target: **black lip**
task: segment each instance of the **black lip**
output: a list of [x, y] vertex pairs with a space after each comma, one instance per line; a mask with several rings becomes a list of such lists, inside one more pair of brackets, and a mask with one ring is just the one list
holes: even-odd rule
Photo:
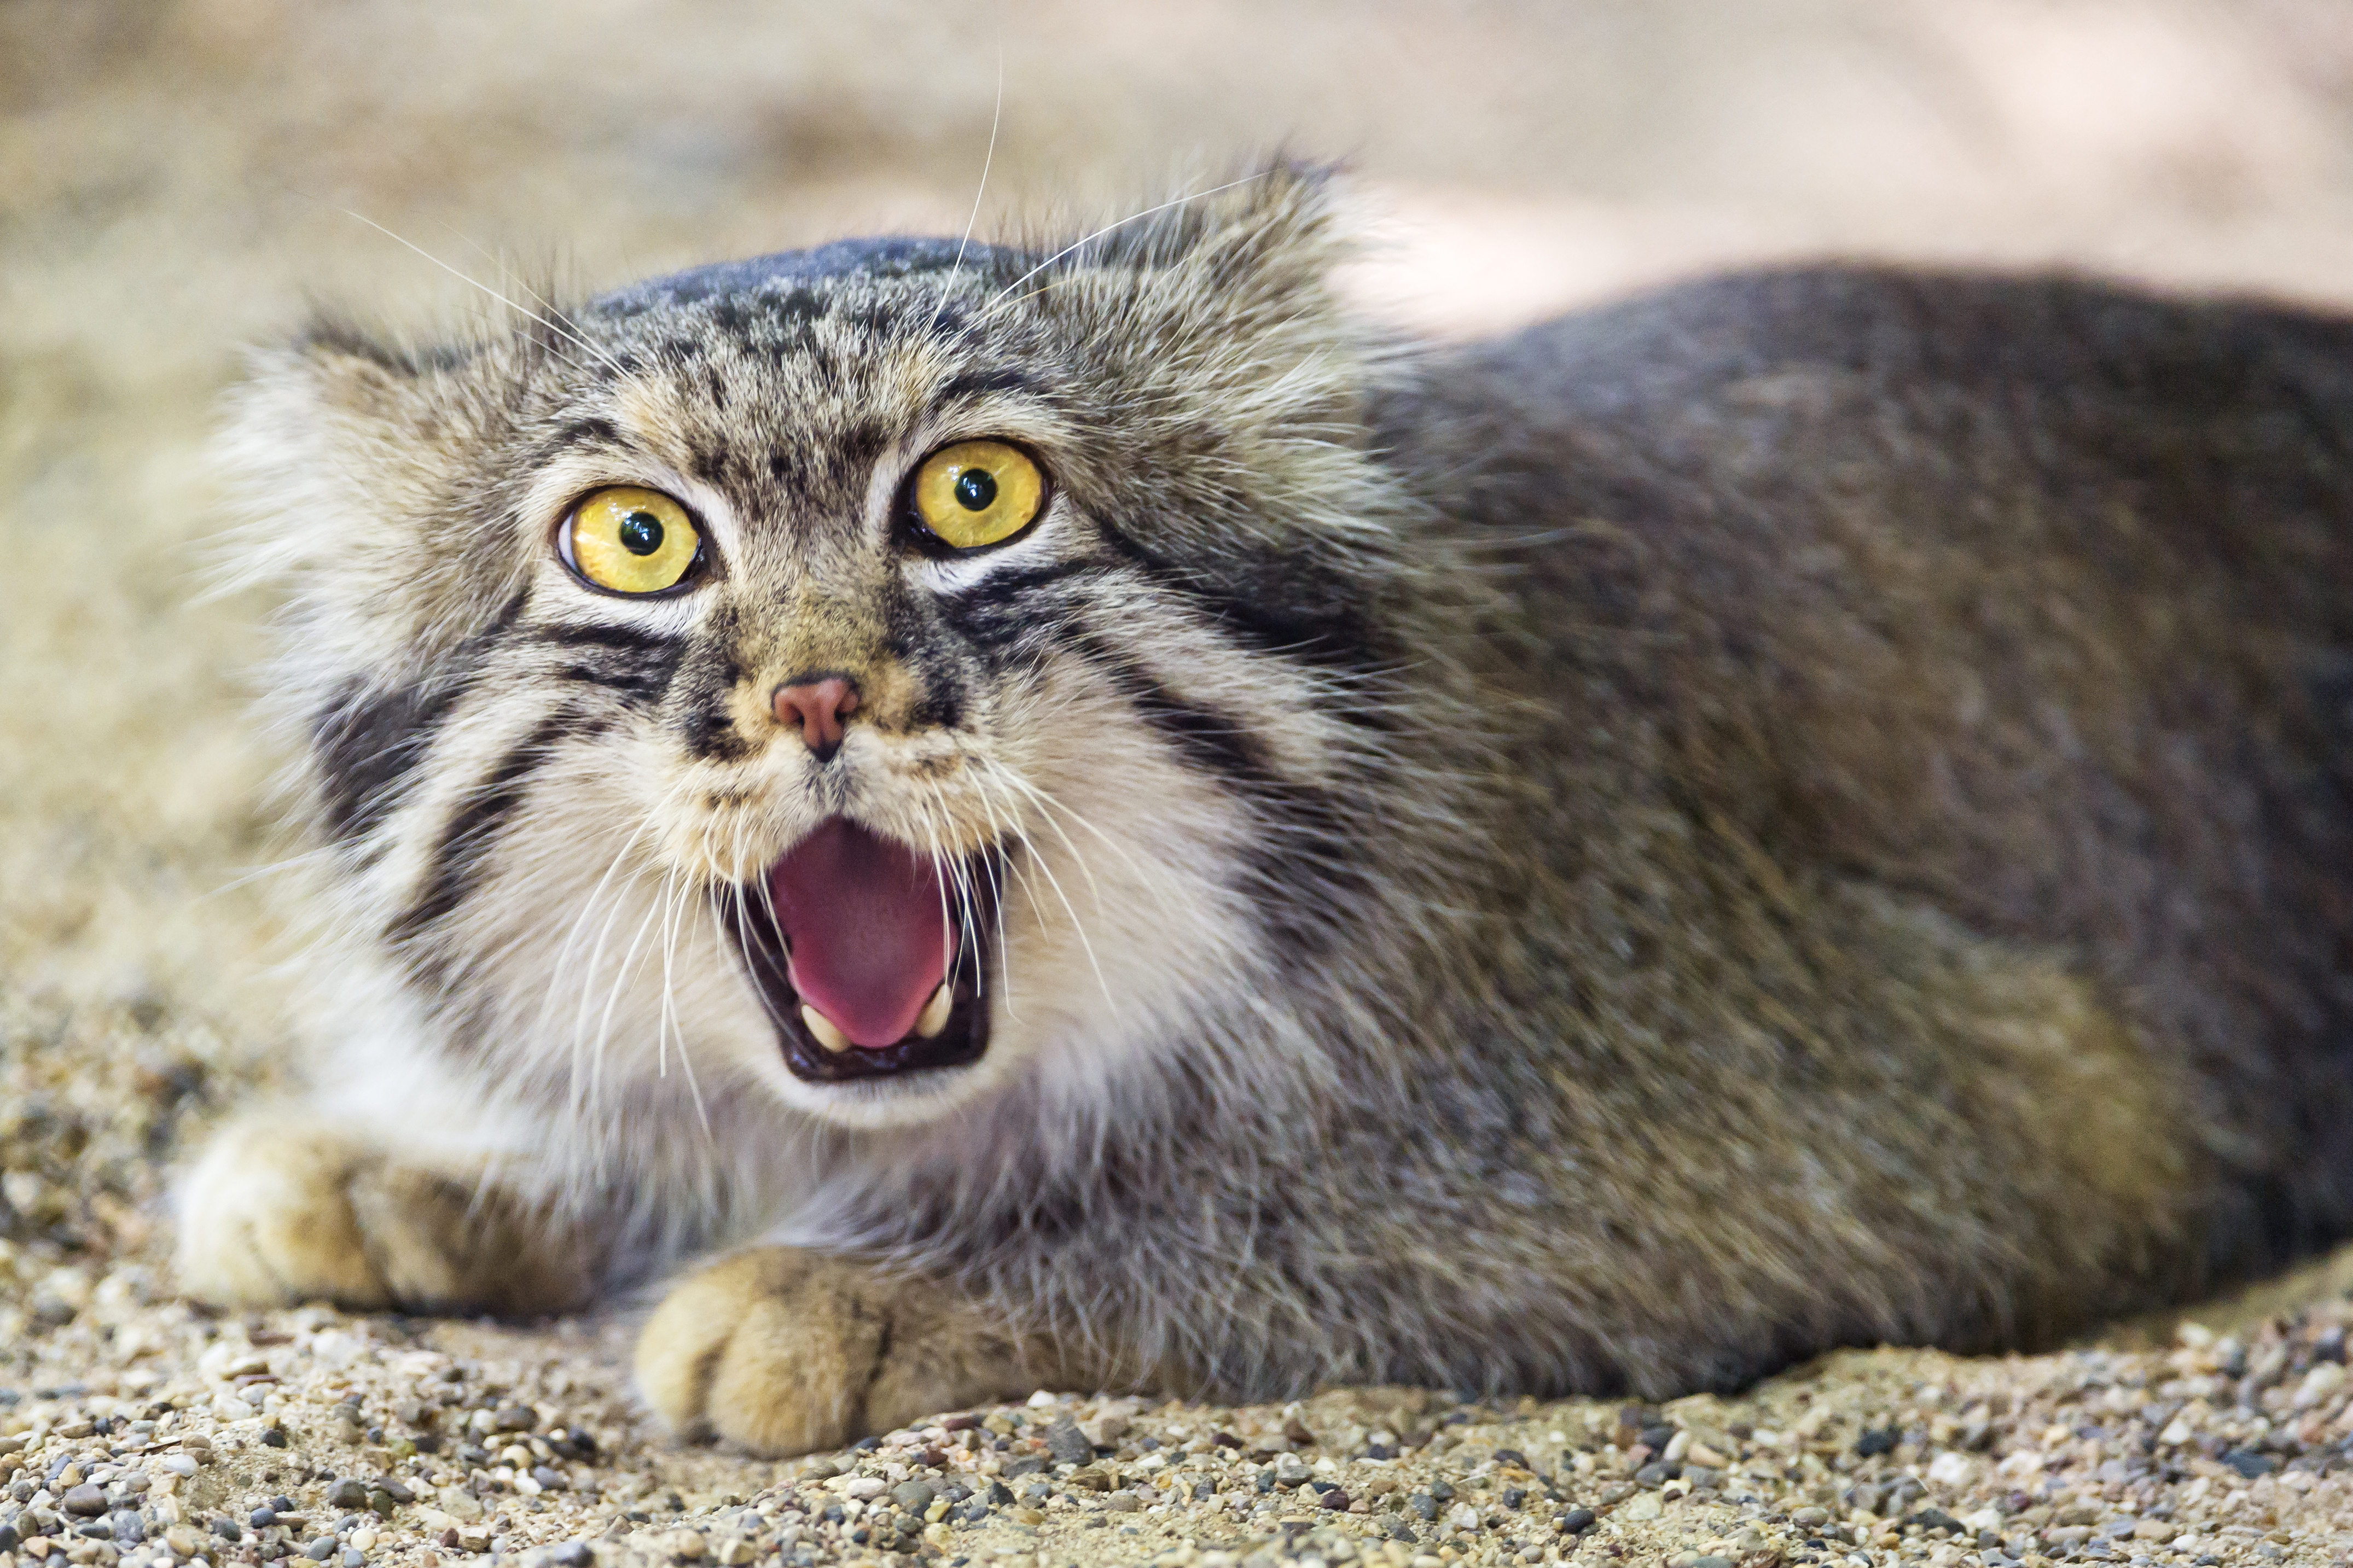
[[875, 1079], [968, 1065], [986, 1053], [991, 1030], [985, 980], [995, 969], [997, 889], [1000, 884], [1004, 853], [995, 850], [969, 858], [964, 882], [972, 894], [949, 974], [953, 999], [949, 1020], [939, 1035], [927, 1040], [912, 1037], [884, 1048], [856, 1047], [836, 1055], [817, 1044], [801, 1017], [801, 998], [790, 980], [786, 942], [754, 885], [736, 884], [720, 891], [723, 920], [774, 1028], [787, 1068], [806, 1082], [832, 1083]]

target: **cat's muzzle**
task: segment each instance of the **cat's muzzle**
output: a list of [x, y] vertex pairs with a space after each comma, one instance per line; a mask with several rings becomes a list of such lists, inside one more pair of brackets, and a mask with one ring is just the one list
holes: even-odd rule
[[729, 886], [720, 891], [723, 919], [773, 1026], [787, 1069], [810, 1083], [863, 1081], [969, 1064], [985, 1054], [990, 1032], [986, 984], [993, 969], [998, 893], [1008, 851], [997, 847], [952, 860], [934, 858], [843, 817], [825, 822], [754, 880]]

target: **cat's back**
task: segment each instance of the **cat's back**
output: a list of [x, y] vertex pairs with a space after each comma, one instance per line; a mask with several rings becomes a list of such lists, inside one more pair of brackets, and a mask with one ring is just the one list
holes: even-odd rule
[[1776, 502], [1831, 495], [1898, 474], [1933, 503], [1966, 485], [1988, 501], [1969, 510], [1921, 505], [1879, 521], [1888, 531], [1963, 534], [1985, 529], [1993, 493], [2035, 492], [2061, 512], [2126, 480], [2147, 521], [2209, 540], [2258, 510], [2302, 525], [2341, 511], [2353, 449], [2353, 317], [2256, 300], [2170, 298], [2084, 278], [1822, 266], [1734, 274], [1683, 284], [1430, 355], [1409, 389], [1384, 405], [1381, 434], [1409, 468], [1445, 477], [1439, 504], [1454, 519], [1522, 531], [1531, 513], [1639, 511], [1656, 540], [1697, 510], [1723, 535], [1795, 525]]
[[[1671, 285], [1568, 313], [1508, 334], [1431, 351], [1418, 386], [1434, 409], [1499, 401], [1518, 406], [1534, 429], [1548, 413], [1590, 421], [1743, 384], [1758, 375], [1801, 370], [1859, 375], [1889, 391], [1936, 383], [1960, 387], [2060, 390], [2079, 408], [2101, 401], [2220, 413], [2286, 384], [2353, 401], [2353, 317], [2327, 310], [2249, 297], [2173, 295], [2087, 276], [1823, 264], [1728, 273]], [[2336, 423], [2345, 429], [2353, 417], [2340, 406]]]
[[[1433, 355], [1380, 408], [1376, 427], [1389, 457], [1430, 502], [1435, 528], [1503, 583], [1520, 633], [1605, 683], [1615, 700], [1671, 715], [1753, 700], [1797, 738], [1818, 719], [1905, 747], [1903, 731], [1926, 723], [1944, 741], [2007, 711], [2064, 710], [2085, 734], [2200, 719], [2165, 710], [2194, 688], [2208, 720], [2226, 710], [2287, 715], [2353, 681], [2353, 318], [2252, 301], [2172, 300], [2086, 279], [1829, 267], [1740, 274], [1684, 285]], [[1538, 690], [1560, 692], [1556, 668], [1538, 676]]]
[[2252, 301], [2172, 300], [2082, 279], [1824, 267], [1741, 274], [1687, 284], [1436, 355], [1382, 410], [1380, 436], [1455, 543], [1465, 542], [1506, 583], [1524, 633], [1605, 681], [1616, 700], [1673, 714], [1756, 701], [1797, 742], [1817, 722], [1905, 752], [2009, 713], [2065, 711], [2088, 733], [2172, 721], [2161, 710], [2194, 689], [2206, 709], [2289, 710], [2347, 682], [2353, 642], [2353, 319]]
[[[1508, 640], [1535, 656], [1498, 664], [1552, 719], [1520, 755], [1529, 768], [1607, 766], [1671, 808], [1729, 825], [1796, 876], [1862, 882], [1926, 903], [1986, 936], [2048, 951], [2115, 985], [2156, 1040], [2222, 1071], [2231, 1121], [2284, 1150], [2312, 1116], [2353, 1118], [2353, 1016], [2341, 983], [2353, 895], [2353, 320], [2255, 301], [2170, 300], [2084, 279], [1817, 268], [1736, 276], [1675, 288], [1440, 355], [1383, 412], [1386, 439], [1442, 521], [1504, 588]], [[1577, 834], [1574, 805], [1536, 832]], [[2345, 1169], [2353, 1142], [2322, 1162]]]

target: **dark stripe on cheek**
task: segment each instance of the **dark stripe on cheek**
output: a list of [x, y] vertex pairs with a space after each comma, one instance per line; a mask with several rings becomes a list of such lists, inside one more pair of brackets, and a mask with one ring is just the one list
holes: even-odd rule
[[635, 706], [657, 705], [666, 693], [677, 663], [674, 658], [657, 665], [567, 665], [554, 671], [558, 678], [573, 683], [592, 686], [615, 692]]
[[1093, 636], [1082, 636], [1072, 644], [1078, 653], [1110, 679], [1146, 722], [1176, 746], [1194, 763], [1248, 791], [1281, 786], [1266, 758], [1264, 751], [1240, 722], [1215, 710], [1182, 700], [1131, 660], [1111, 650]]
[[386, 928], [386, 936], [396, 942], [412, 940], [453, 912], [478, 884], [489, 855], [523, 800], [529, 783], [562, 741], [593, 734], [603, 727], [602, 721], [560, 710], [539, 722], [523, 740], [509, 750], [444, 826], [428, 861], [422, 891]]
[[528, 587], [510, 595], [484, 627], [460, 643], [439, 672], [400, 690], [371, 692], [363, 679], [347, 680], [313, 717], [312, 746], [319, 773], [323, 826], [332, 839], [343, 843], [372, 832], [397, 804], [404, 784], [421, 764], [438, 729], [470, 688], [484, 658], [503, 640], [528, 604]]
[[1263, 746], [1240, 721], [1212, 708], [1186, 700], [1091, 636], [1075, 642], [1078, 654], [1110, 678], [1142, 719], [1174, 745], [1193, 765], [1221, 779], [1260, 820], [1261, 828], [1244, 857], [1248, 881], [1254, 886], [1253, 916], [1285, 964], [1299, 969], [1312, 967], [1345, 940], [1344, 931], [1370, 880], [1365, 863], [1365, 828], [1333, 793], [1319, 785], [1286, 780], [1275, 768]]
[[470, 680], [461, 679], [369, 694], [359, 680], [347, 683], [313, 721], [312, 744], [321, 784], [323, 826], [330, 837], [341, 843], [364, 836], [377, 826], [396, 803], [401, 788], [416, 771], [449, 711], [469, 689]]
[[906, 716], [911, 730], [955, 729], [965, 721], [968, 698], [967, 685], [972, 664], [985, 662], [941, 634], [941, 623], [948, 619], [944, 603], [920, 595], [903, 577], [881, 605], [887, 653], [914, 678], [917, 692]]
[[1071, 560], [995, 573], [969, 588], [938, 595], [933, 602], [941, 619], [970, 643], [992, 653], [1028, 639], [1036, 640], [1068, 607], [1047, 591], [1063, 584], [1082, 584], [1109, 574], [1114, 569], [1099, 562]]
[[677, 638], [642, 631], [624, 626], [608, 624], [552, 626], [535, 629], [531, 635], [535, 641], [561, 647], [592, 647], [622, 650], [649, 656], [666, 657], [675, 661], [680, 642]]
[[923, 669], [923, 689], [908, 715], [911, 729], [954, 729], [962, 724], [966, 708], [962, 684], [953, 670], [941, 666]]
[[1237, 642], [1262, 653], [1280, 656], [1308, 666], [1364, 671], [1377, 668], [1386, 662], [1355, 589], [1300, 557], [1273, 556], [1245, 562], [1214, 577], [1192, 565], [1160, 559], [1124, 528], [1103, 527], [1101, 537], [1159, 584], [1211, 617]]
[[954, 610], [1002, 602], [1056, 584], [1106, 575], [1113, 568], [1099, 561], [1070, 559], [991, 573], [968, 587], [938, 594], [935, 600], [944, 609]]
[[534, 639], [549, 646], [577, 649], [595, 657], [558, 668], [554, 672], [560, 679], [617, 691], [638, 706], [659, 701], [667, 691], [684, 655], [683, 639], [650, 634], [623, 626], [591, 624], [545, 627], [534, 633]]
[[679, 725], [681, 742], [691, 755], [707, 761], [736, 761], [752, 754], [754, 744], [739, 731], [729, 710], [729, 700], [745, 674], [733, 656], [719, 656], [699, 663], [701, 667], [688, 672], [684, 679], [686, 710]]

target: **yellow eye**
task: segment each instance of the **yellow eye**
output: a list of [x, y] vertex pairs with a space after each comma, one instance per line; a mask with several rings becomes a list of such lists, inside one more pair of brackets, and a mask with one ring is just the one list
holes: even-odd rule
[[616, 487], [596, 491], [579, 503], [565, 525], [560, 540], [565, 558], [587, 582], [625, 595], [652, 594], [675, 586], [693, 568], [700, 548], [700, 536], [681, 503], [659, 492], [633, 487]]
[[925, 459], [913, 482], [913, 502], [919, 521], [933, 535], [953, 549], [966, 550], [1000, 542], [1024, 529], [1041, 509], [1045, 479], [1035, 463], [1013, 447], [996, 441], [976, 440], [945, 447]]

